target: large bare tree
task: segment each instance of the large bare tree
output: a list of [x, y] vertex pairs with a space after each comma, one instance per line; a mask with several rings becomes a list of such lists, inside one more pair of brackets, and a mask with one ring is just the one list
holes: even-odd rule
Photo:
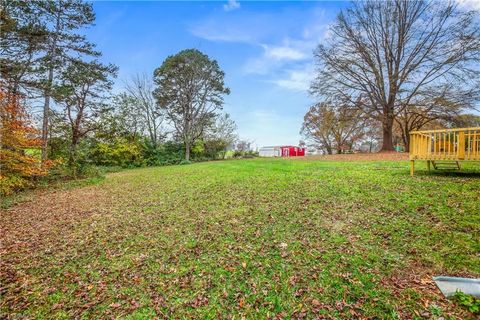
[[126, 91], [132, 98], [133, 105], [141, 126], [143, 131], [148, 135], [150, 143], [155, 148], [163, 137], [162, 126], [164, 119], [164, 114], [161, 109], [158, 108], [153, 94], [154, 87], [153, 83], [153, 79], [145, 74], [137, 74], [132, 77], [130, 81], [126, 83]]
[[480, 42], [478, 16], [478, 12], [465, 12], [457, 10], [456, 3], [443, 1], [388, 0], [390, 1], [365, 1], [353, 2], [351, 6], [340, 13], [335, 23], [330, 30], [330, 37], [316, 49], [315, 56], [319, 68], [316, 80], [312, 84], [311, 89], [313, 93], [328, 99], [333, 96], [358, 102], [366, 114], [382, 123], [383, 140], [382, 151], [393, 150], [392, 129], [396, 116], [403, 112], [408, 106], [424, 104], [426, 96], [437, 98], [447, 89], [456, 91], [458, 95], [468, 95], [478, 98], [479, 82]]
[[395, 124], [400, 131], [403, 143], [406, 149], [409, 150], [410, 138], [410, 132], [414, 130], [419, 130], [435, 122], [442, 121], [449, 121], [458, 117], [465, 109], [473, 109], [476, 107], [471, 104], [471, 100], [469, 96], [460, 96], [455, 93], [449, 94], [447, 91], [440, 95], [436, 92], [431, 97], [426, 93], [424, 102], [417, 98], [416, 104], [410, 104], [403, 107], [397, 114], [395, 118]]

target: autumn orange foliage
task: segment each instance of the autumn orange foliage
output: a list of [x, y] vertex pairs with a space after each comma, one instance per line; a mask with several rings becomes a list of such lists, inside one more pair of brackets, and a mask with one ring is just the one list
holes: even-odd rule
[[24, 106], [18, 96], [7, 93], [0, 89], [0, 194], [5, 195], [17, 190], [27, 187], [32, 184], [32, 179], [36, 177], [46, 175], [52, 163], [44, 163], [42, 166], [41, 159], [35, 153], [41, 146], [41, 141], [38, 137], [38, 130], [32, 124], [31, 119], [26, 111]]

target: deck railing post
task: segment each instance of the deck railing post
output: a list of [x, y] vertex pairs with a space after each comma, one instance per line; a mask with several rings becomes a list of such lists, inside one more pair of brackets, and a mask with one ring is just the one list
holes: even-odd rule
[[460, 131], [458, 135], [458, 144], [457, 155], [458, 159], [462, 159], [462, 161], [465, 157], [465, 131]]

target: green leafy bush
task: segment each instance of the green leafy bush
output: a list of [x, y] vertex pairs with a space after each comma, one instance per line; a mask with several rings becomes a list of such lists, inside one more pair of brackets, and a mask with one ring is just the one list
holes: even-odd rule
[[259, 153], [257, 151], [253, 151], [251, 150], [247, 151], [235, 150], [233, 153], [233, 157], [236, 158], [251, 158], [258, 157]]
[[193, 163], [191, 161], [187, 160], [183, 160], [178, 164], [183, 165], [187, 165]]
[[89, 158], [94, 164], [108, 166], [135, 167], [141, 166], [143, 163], [140, 146], [137, 141], [128, 141], [124, 138], [117, 138], [108, 143], [102, 142], [95, 144], [89, 153]]
[[244, 152], [239, 150], [235, 150], [233, 153], [233, 158], [239, 158], [243, 157], [244, 153]]
[[470, 295], [468, 295], [462, 292], [458, 291], [454, 296], [453, 298], [456, 303], [461, 306], [465, 308], [469, 311], [475, 314], [480, 314], [480, 299], [474, 297]]
[[29, 186], [31, 183], [30, 181], [18, 175], [14, 175], [4, 176], [0, 175], [0, 195], [8, 195], [17, 190], [20, 190], [25, 188]]
[[222, 139], [217, 138], [215, 139], [210, 139], [205, 141], [204, 144], [204, 154], [207, 158], [212, 159], [221, 159], [225, 158], [225, 154], [227, 146], [228, 146], [226, 141]]
[[172, 165], [179, 164], [184, 158], [184, 148], [183, 144], [170, 141], [158, 146], [154, 146], [147, 142], [144, 143], [142, 147], [142, 156], [147, 166], [153, 166]]

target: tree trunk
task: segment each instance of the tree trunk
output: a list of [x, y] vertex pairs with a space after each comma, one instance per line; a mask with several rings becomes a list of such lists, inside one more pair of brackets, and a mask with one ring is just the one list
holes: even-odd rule
[[190, 144], [191, 143], [187, 142], [185, 144], [185, 160], [189, 161], [190, 157]]
[[409, 147], [410, 137], [409, 132], [401, 132], [403, 133], [402, 135], [402, 139], [404, 143], [406, 153], [407, 152], [409, 151]]
[[45, 91], [45, 99], [43, 111], [42, 135], [42, 162], [48, 159], [48, 142], [49, 134], [48, 136], [49, 126], [50, 104], [50, 91], [53, 81], [53, 66], [50, 66], [47, 85], [47, 89]]
[[72, 175], [75, 180], [77, 176], [76, 153], [77, 143], [76, 139], [74, 138], [72, 141], [69, 152], [69, 165], [72, 171]]
[[[60, 13], [57, 13], [56, 22], [55, 33], [53, 38], [52, 45], [49, 52], [49, 58], [50, 60], [49, 65], [47, 85], [45, 92], [45, 99], [43, 111], [42, 136], [42, 163], [48, 159], [48, 133], [49, 127], [50, 105], [50, 100], [51, 92], [53, 81], [53, 71], [54, 73], [56, 55], [55, 55], [57, 44], [57, 40], [58, 34], [60, 30]], [[60, 3], [61, 6], [61, 0]]]
[[393, 140], [393, 116], [389, 116], [387, 114], [384, 120], [382, 125], [383, 129], [383, 139], [381, 151], [394, 151]]

